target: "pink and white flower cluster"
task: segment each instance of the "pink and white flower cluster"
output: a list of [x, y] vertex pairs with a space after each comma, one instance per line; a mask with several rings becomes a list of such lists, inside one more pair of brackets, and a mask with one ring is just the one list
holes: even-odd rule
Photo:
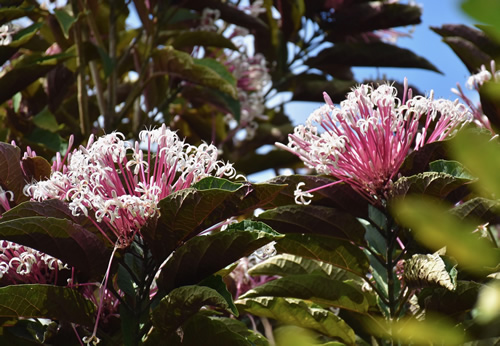
[[[398, 98], [396, 87], [386, 84], [375, 87], [368, 85], [361, 85], [353, 89], [338, 108], [334, 105], [328, 95], [324, 94], [326, 104], [311, 114], [305, 125], [300, 125], [295, 128], [294, 133], [289, 135], [289, 142], [287, 146], [277, 142], [278, 146], [298, 156], [310, 168], [314, 168], [318, 173], [332, 176], [338, 179], [335, 183], [346, 182], [372, 202], [379, 203], [380, 199], [385, 197], [395, 175], [411, 150], [417, 150], [428, 143], [444, 140], [453, 134], [465, 124], [472, 121], [472, 115], [465, 105], [445, 99], [434, 99], [432, 90], [429, 97], [417, 96], [413, 97], [405, 78], [405, 86], [402, 100]], [[297, 203], [309, 203], [306, 199], [312, 197], [313, 190], [301, 191], [302, 182], [295, 194]]]
[[[106, 135], [95, 140], [91, 137], [86, 147], [81, 147], [68, 155], [65, 165], [59, 165], [61, 169], [53, 172], [48, 180], [26, 185], [25, 192], [35, 200], [55, 198], [69, 202], [69, 207], [74, 215], [95, 213], [96, 225], [108, 240], [119, 247], [127, 247], [149, 219], [158, 215], [158, 202], [172, 193], [188, 187], [207, 176], [235, 176], [235, 171], [231, 164], [227, 164], [217, 160], [218, 152], [216, 146], [205, 144], [198, 146], [189, 145], [179, 138], [177, 134], [163, 125], [160, 129], [142, 131], [139, 136], [140, 140], [134, 143], [124, 140], [124, 136], [117, 132]], [[98, 223], [104, 223], [107, 227], [101, 227]], [[108, 234], [105, 229], [111, 230], [112, 234]]]

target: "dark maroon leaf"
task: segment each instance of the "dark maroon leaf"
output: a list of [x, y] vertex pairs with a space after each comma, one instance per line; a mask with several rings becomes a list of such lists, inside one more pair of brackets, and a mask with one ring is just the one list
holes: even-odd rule
[[38, 156], [34, 157], [28, 157], [21, 160], [22, 169], [23, 169], [26, 181], [39, 181], [44, 180], [49, 178], [51, 174], [51, 166], [49, 162], [45, 158]]
[[264, 222], [280, 233], [292, 233], [321, 234], [349, 240], [361, 245], [366, 245], [364, 237], [365, 229], [353, 215], [331, 208], [322, 206], [308, 205], [290, 205], [272, 209], [260, 214], [257, 219]]
[[441, 73], [436, 67], [424, 58], [417, 55], [410, 50], [393, 45], [381, 42], [373, 43], [338, 43], [331, 47], [323, 50], [315, 57], [310, 58], [305, 62], [309, 67], [318, 68], [327, 66], [330, 64], [342, 64], [348, 66], [369, 66], [392, 67], [409, 67], [426, 69]]
[[80, 271], [89, 279], [100, 280], [104, 274], [109, 261], [111, 252], [98, 237], [81, 226], [69, 220], [40, 216], [30, 216], [32, 217], [17, 218], [0, 223], [0, 235], [1, 239], [10, 241], [33, 248], [56, 258]]
[[436, 160], [446, 158], [446, 146], [445, 141], [440, 141], [431, 143], [425, 145], [417, 151], [413, 151], [410, 155], [407, 156], [400, 169], [398, 173], [403, 176], [409, 176], [424, 172], [424, 171], [428, 170], [429, 163]]
[[479, 48], [472, 42], [467, 40], [460, 37], [446, 37], [442, 39], [454, 52], [462, 61], [472, 75], [472, 73], [477, 73], [481, 65], [489, 66], [490, 62], [492, 59], [489, 55], [484, 52]]
[[28, 199], [23, 193], [25, 182], [24, 176], [21, 168], [20, 159], [21, 152], [19, 148], [6, 143], [0, 143], [0, 184], [3, 189], [7, 191], [11, 191], [14, 195], [14, 201], [16, 204]]
[[67, 287], [35, 284], [31, 285], [18, 285], [8, 286], [0, 288], [0, 317], [21, 318], [45, 318], [59, 320], [78, 324], [90, 327], [93, 327], [94, 316], [96, 309], [95, 305], [75, 290]]

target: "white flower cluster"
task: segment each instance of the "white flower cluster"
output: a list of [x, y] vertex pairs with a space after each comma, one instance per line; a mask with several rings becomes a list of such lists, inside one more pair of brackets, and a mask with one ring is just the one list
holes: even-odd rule
[[235, 171], [231, 164], [226, 164], [217, 159], [218, 152], [216, 146], [204, 144], [197, 146], [192, 146], [179, 139], [178, 135], [163, 124], [162, 128], [140, 132], [140, 142], [133, 143], [124, 140], [124, 136], [117, 132], [101, 137], [94, 142], [92, 136], [86, 148], [81, 147], [68, 156], [66, 166], [60, 171], [53, 172], [49, 180], [43, 181], [28, 185], [24, 192], [36, 200], [55, 198], [67, 201], [74, 215], [89, 214], [89, 209], [94, 211], [97, 222], [104, 222], [110, 226], [118, 239], [126, 245], [147, 220], [157, 214], [159, 200], [176, 191], [189, 187], [194, 183], [208, 176], [235, 176]]
[[12, 41], [12, 35], [15, 31], [16, 30], [15, 26], [10, 23], [6, 23], [8, 24], [1, 25], [0, 28], [0, 46], [5, 46], [9, 45]]
[[[4, 240], [0, 240], [0, 279], [12, 269], [16, 274], [21, 276], [36, 275], [45, 275], [44, 270], [54, 271], [57, 270], [68, 269], [68, 267], [61, 261], [53, 257], [28, 247]], [[13, 277], [17, 275], [9, 275]]]
[[500, 77], [500, 70], [496, 71], [495, 61], [491, 59], [491, 66], [490, 64], [491, 71], [488, 71], [485, 66], [486, 65], [481, 65], [481, 68], [479, 72], [470, 76], [465, 84], [467, 88], [471, 90], [475, 89], [477, 90], [482, 85], [486, 82], [492, 80], [497, 81]]

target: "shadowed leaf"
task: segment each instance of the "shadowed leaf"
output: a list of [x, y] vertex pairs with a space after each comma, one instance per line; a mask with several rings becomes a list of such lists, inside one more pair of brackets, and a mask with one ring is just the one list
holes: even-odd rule
[[70, 288], [57, 286], [33, 284], [34, 285], [20, 285], [8, 286], [0, 288], [0, 316], [14, 318], [46, 318], [66, 321], [87, 326], [92, 326], [96, 307], [88, 300], [75, 290]]

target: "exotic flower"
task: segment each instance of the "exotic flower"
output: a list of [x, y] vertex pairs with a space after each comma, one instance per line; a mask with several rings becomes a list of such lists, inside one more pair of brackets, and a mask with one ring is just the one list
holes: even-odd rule
[[[299, 125], [289, 137], [288, 147], [277, 142], [278, 146], [296, 155], [303, 160], [307, 167], [316, 169], [318, 173], [333, 176], [340, 180], [321, 188], [340, 182], [346, 182], [372, 202], [379, 203], [381, 198], [385, 197], [395, 175], [411, 149], [417, 150], [427, 143], [443, 140], [452, 135], [464, 124], [472, 120], [472, 115], [463, 104], [443, 99], [434, 99], [432, 90], [429, 97], [417, 96], [413, 97], [405, 79], [403, 100], [398, 99], [396, 87], [386, 84], [375, 88], [368, 85], [361, 85], [348, 94], [346, 100], [341, 102], [339, 107], [335, 107], [328, 95], [324, 93], [326, 104], [311, 114], [305, 125]], [[302, 192], [299, 185], [295, 201], [305, 203], [304, 197], [310, 197], [311, 190]]]
[[[0, 280], [8, 284], [17, 284], [22, 283], [26, 284], [37, 283], [45, 284], [48, 283], [53, 284], [57, 282], [58, 272], [64, 269], [69, 269], [61, 261], [53, 257], [31, 248], [8, 241], [4, 240], [0, 240]], [[0, 186], [0, 218], [4, 211], [10, 210], [10, 204], [13, 200], [13, 193], [10, 191], [5, 191]]]
[[[96, 224], [106, 238], [120, 247], [128, 246], [142, 226], [151, 218], [157, 216], [159, 201], [174, 192], [189, 187], [206, 176], [235, 176], [235, 171], [231, 164], [226, 164], [217, 160], [218, 150], [214, 145], [203, 144], [197, 147], [187, 144], [164, 125], [160, 129], [140, 132], [140, 142], [131, 143], [123, 140], [123, 135], [116, 132], [102, 137], [94, 141], [91, 136], [87, 147], [81, 147], [66, 157], [66, 165], [58, 164], [54, 166], [62, 169], [52, 172], [50, 179], [29, 185], [25, 188], [25, 192], [35, 200], [56, 198], [67, 201], [74, 215], [84, 214], [88, 216], [90, 210], [94, 211]], [[110, 236], [98, 223], [102, 223], [114, 233]]]

